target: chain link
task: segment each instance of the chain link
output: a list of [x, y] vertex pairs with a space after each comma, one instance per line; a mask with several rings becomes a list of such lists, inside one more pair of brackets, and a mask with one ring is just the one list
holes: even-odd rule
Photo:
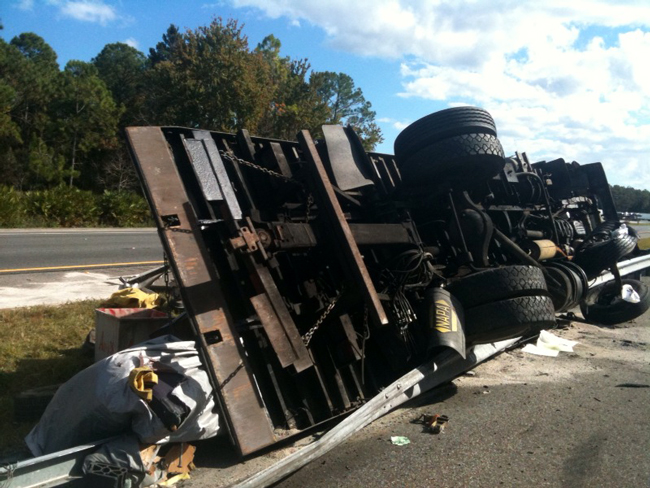
[[237, 157], [222, 150], [219, 151], [221, 156], [225, 158], [234, 163], [237, 163], [257, 170], [267, 174], [274, 177], [289, 181], [296, 181], [282, 174], [263, 167], [254, 163], [245, 160]]
[[183, 229], [175, 227], [167, 226], [165, 226], [165, 229], [171, 231], [171, 232], [182, 233], [190, 234], [194, 232], [190, 229]]
[[164, 290], [167, 302], [168, 300], [167, 307], [168, 307], [167, 314], [170, 321], [172, 317], [172, 310], [171, 312], [172, 306], [172, 297], [170, 285], [170, 280], [169, 275], [170, 269], [169, 260], [166, 252], [163, 252], [164, 262], [164, 266], [165, 268], [163, 273], [164, 285]]
[[236, 369], [226, 378], [224, 380], [219, 386], [219, 390], [222, 390], [237, 374], [244, 366], [244, 364], [241, 360], [240, 362]]
[[314, 334], [322, 324], [329, 314], [333, 309], [340, 298], [342, 294], [338, 294], [334, 299], [328, 306], [323, 313], [316, 322], [302, 338], [305, 346], [308, 346]]
[[312, 193], [309, 193], [307, 199], [306, 204], [306, 208], [305, 223], [309, 223], [311, 208], [314, 202], [314, 199]]
[[194, 232], [190, 229], [184, 229], [177, 227], [173, 226], [168, 222], [164, 222], [163, 224], [163, 228], [172, 232], [181, 233], [185, 233], [190, 234]]
[[[235, 156], [225, 151], [221, 150], [218, 152], [222, 157], [232, 162], [249, 167], [274, 177], [288, 181], [294, 182], [304, 188], [304, 185], [299, 181], [251, 162]], [[306, 206], [306, 211], [305, 222], [309, 222], [311, 207], [314, 203], [313, 195], [309, 193], [305, 204]]]

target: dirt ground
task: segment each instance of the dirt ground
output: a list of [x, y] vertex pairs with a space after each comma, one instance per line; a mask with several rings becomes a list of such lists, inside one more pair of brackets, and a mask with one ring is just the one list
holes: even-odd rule
[[[562, 330], [553, 331], [559, 336], [579, 342], [572, 353], [561, 352], [556, 358], [531, 355], [516, 348], [478, 366], [473, 372], [418, 398], [375, 422], [353, 436], [346, 442], [278, 484], [282, 488], [323, 487], [373, 487], [396, 486], [422, 487], [495, 486], [610, 486], [629, 487], [650, 486], [650, 313], [634, 321], [617, 327], [604, 327], [575, 323]], [[198, 468], [182, 488], [225, 486], [247, 475], [258, 471], [299, 448], [294, 446], [250, 459], [239, 465], [222, 437], [199, 444], [196, 461]], [[437, 435], [423, 432], [422, 426], [411, 422], [422, 414], [446, 414], [451, 419], [444, 433]], [[412, 443], [404, 446], [391, 445], [390, 436], [407, 436]]]

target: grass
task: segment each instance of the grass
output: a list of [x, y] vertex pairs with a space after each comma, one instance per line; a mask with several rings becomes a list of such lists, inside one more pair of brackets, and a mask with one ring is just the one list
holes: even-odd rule
[[648, 238], [643, 238], [639, 240], [638, 245], [640, 249], [645, 250], [650, 249], [650, 237], [646, 237]]
[[89, 330], [94, 327], [94, 311], [99, 305], [100, 301], [90, 300], [54, 306], [42, 306], [0, 310], [0, 329], [3, 335], [0, 344], [0, 433], [0, 456], [6, 455], [24, 445], [22, 440], [36, 422], [14, 422], [13, 397], [20, 392], [37, 387], [62, 383], [93, 362], [92, 355], [80, 349]]

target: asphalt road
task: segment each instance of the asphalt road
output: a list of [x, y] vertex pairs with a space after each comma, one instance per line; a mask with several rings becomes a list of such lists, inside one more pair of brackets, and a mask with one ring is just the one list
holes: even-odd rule
[[77, 300], [106, 298], [116, 291], [121, 283], [118, 278], [122, 276], [131, 276], [156, 267], [162, 263], [163, 252], [157, 232], [153, 229], [23, 229], [17, 230], [0, 230], [0, 309], [39, 305], [53, 305]]
[[640, 238], [645, 238], [650, 237], [650, 224], [645, 223], [643, 224], [638, 224], [632, 223], [630, 224], [638, 233]]
[[25, 270], [45, 271], [64, 268], [77, 269], [101, 268], [120, 263], [158, 262], [162, 260], [162, 249], [158, 235], [154, 229], [37, 229], [15, 230], [0, 230], [0, 272], [28, 272]]
[[[346, 442], [277, 484], [278, 488], [385, 487], [443, 488], [468, 487], [650, 487], [650, 316], [649, 312], [634, 322], [608, 328], [576, 323], [556, 335], [580, 342], [572, 353], [562, 353], [556, 358], [530, 355], [518, 348], [502, 354], [474, 369], [474, 376], [466, 375], [411, 402], [351, 436]], [[227, 486], [270, 465], [297, 448], [290, 447], [249, 459], [239, 465], [223, 437], [198, 443], [195, 464], [199, 467], [182, 488], [201, 488]], [[450, 420], [443, 434], [433, 435], [412, 421], [422, 414], [446, 414]], [[400, 446], [391, 444], [390, 436], [407, 436], [411, 444]]]

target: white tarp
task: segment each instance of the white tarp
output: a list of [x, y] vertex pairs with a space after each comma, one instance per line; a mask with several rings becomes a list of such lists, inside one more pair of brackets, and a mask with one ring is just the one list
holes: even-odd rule
[[[32, 453], [38, 456], [122, 434], [134, 433], [141, 443], [187, 442], [215, 436], [218, 430], [218, 415], [215, 405], [212, 387], [200, 361], [194, 341], [180, 341], [172, 336], [164, 336], [140, 344], [132, 348], [115, 354], [98, 362], [76, 375], [59, 389], [40, 420], [25, 440]], [[153, 363], [160, 363], [187, 377], [185, 381], [172, 390], [171, 394], [190, 408], [190, 412], [176, 432], [170, 432], [150, 409], [146, 402], [137, 396], [128, 385], [128, 378], [132, 368], [149, 365]]]

